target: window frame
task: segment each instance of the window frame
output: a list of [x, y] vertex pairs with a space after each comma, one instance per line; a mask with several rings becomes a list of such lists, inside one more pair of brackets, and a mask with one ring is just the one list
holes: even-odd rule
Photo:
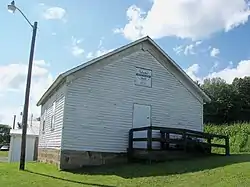
[[52, 132], [55, 128], [55, 120], [56, 106], [56, 102], [55, 101], [53, 102], [51, 107], [52, 107], [51, 117], [50, 124], [50, 128]]
[[42, 119], [42, 133], [45, 133], [46, 127], [46, 123], [47, 113], [47, 109], [45, 109], [44, 112]]

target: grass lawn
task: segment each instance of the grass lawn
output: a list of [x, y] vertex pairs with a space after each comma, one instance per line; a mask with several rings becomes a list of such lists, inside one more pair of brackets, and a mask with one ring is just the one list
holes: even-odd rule
[[8, 157], [8, 151], [0, 151], [0, 157]]
[[239, 187], [249, 186], [250, 182], [250, 154], [240, 154], [227, 157], [221, 156], [185, 161], [177, 161], [153, 164], [149, 165], [143, 164], [131, 164], [122, 166], [110, 167], [94, 168], [79, 172], [66, 172], [58, 171], [56, 167], [48, 164], [34, 163], [28, 163], [26, 166], [26, 171], [18, 171], [18, 164], [0, 163], [0, 186], [8, 187], [9, 186], [15, 187], [38, 186], [44, 186], [48, 187], [57, 186], [63, 187], [68, 186], [72, 187], [81, 186], [113, 187], [118, 186], [141, 186], [146, 187], [157, 186], [178, 187], [182, 186], [188, 187], [209, 186], [230, 187], [241, 186]]

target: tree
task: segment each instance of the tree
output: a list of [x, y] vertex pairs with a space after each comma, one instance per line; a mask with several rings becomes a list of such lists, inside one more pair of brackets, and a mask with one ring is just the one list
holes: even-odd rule
[[204, 105], [204, 122], [223, 123], [227, 121], [228, 121], [228, 117], [231, 110], [233, 106], [233, 101], [234, 95], [235, 95], [231, 85], [227, 84], [223, 79], [219, 78], [214, 78], [210, 79], [206, 79], [201, 87], [208, 95], [211, 99], [211, 103], [208, 103]]
[[0, 144], [9, 143], [10, 141], [10, 130], [11, 128], [7, 125], [0, 124]]
[[250, 77], [246, 77], [242, 78], [235, 78], [233, 81], [232, 85], [237, 92], [237, 98], [235, 101], [235, 112], [237, 112], [238, 118], [240, 118], [241, 121], [247, 120], [247, 122], [250, 118], [249, 116], [250, 112]]
[[207, 94], [211, 99], [211, 103], [205, 104], [204, 107], [204, 121], [205, 123], [209, 122], [214, 123], [227, 123], [237, 121], [250, 121], [250, 92], [250, 77], [242, 78], [235, 78], [232, 84], [228, 84], [224, 79], [218, 78], [206, 79], [201, 87]]

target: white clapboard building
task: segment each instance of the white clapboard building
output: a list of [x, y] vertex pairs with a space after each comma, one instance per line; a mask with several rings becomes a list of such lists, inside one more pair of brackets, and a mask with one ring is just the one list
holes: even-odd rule
[[56, 163], [62, 169], [73, 168], [88, 165], [104, 164], [113, 161], [120, 160], [126, 154], [128, 146], [128, 133], [131, 128], [153, 125], [154, 126], [185, 128], [199, 131], [203, 131], [203, 104], [210, 101], [209, 97], [205, 94], [177, 64], [149, 37], [144, 37], [129, 44], [90, 61], [82, 64], [61, 74], [57, 78], [49, 88], [42, 96], [37, 105], [41, 107], [41, 121], [39, 139], [39, 151], [38, 156], [40, 161]]

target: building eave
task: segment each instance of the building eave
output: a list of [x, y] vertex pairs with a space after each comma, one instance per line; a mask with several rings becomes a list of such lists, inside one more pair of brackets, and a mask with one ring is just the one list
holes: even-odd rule
[[65, 77], [65, 76], [64, 74], [60, 74], [57, 78], [46, 91], [42, 96], [37, 103], [37, 107], [38, 106], [42, 105], [44, 101], [58, 85], [62, 82]]

